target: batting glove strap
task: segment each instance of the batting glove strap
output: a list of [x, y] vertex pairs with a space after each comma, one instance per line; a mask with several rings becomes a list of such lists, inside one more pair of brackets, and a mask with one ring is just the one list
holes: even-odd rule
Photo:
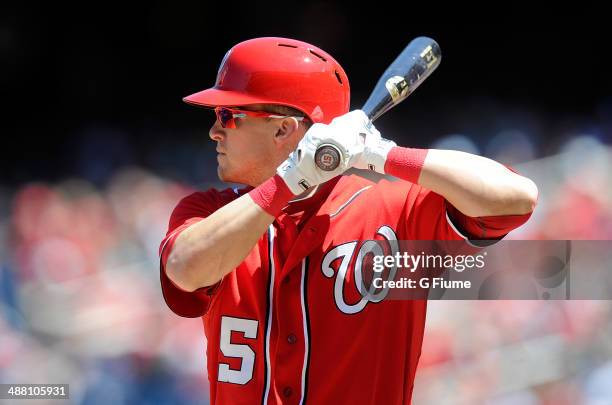
[[384, 174], [385, 172], [385, 165], [389, 151], [394, 147], [397, 146], [395, 142], [383, 138], [366, 114], [361, 110], [355, 110], [332, 121], [332, 125], [338, 121], [343, 121], [345, 126], [351, 128], [352, 131], [359, 134], [360, 141], [363, 145], [363, 152], [360, 154], [356, 154], [351, 166], [360, 169], [372, 170]]
[[363, 159], [364, 163], [361, 168], [371, 170], [385, 175], [385, 167], [390, 150], [397, 146], [395, 142], [383, 138], [373, 139], [373, 142], [368, 142], [367, 137], [372, 135], [366, 134], [366, 144], [364, 152], [364, 157]]

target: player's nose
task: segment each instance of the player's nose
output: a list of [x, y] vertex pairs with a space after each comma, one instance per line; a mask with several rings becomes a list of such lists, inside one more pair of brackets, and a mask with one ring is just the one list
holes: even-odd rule
[[217, 141], [221, 141], [226, 135], [224, 130], [221, 126], [218, 120], [217, 120], [210, 129], [209, 132], [209, 136], [212, 140]]

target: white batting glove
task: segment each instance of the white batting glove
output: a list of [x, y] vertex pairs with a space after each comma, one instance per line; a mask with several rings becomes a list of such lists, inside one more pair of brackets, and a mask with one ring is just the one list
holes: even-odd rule
[[[360, 160], [364, 151], [364, 143], [355, 124], [357, 120], [344, 118], [355, 112], [351, 112], [334, 120], [328, 125], [316, 123], [305, 134], [294, 151], [289, 156], [277, 169], [277, 173], [285, 182], [292, 192], [297, 196], [311, 187], [325, 182], [341, 174]], [[317, 149], [320, 144], [334, 144], [341, 153], [342, 158], [337, 168], [330, 171], [324, 171], [315, 165], [315, 154]]]
[[397, 146], [395, 142], [382, 138], [380, 133], [371, 122], [365, 113], [361, 110], [356, 110], [332, 120], [332, 126], [338, 119], [338, 124], [348, 127], [360, 134], [361, 139], [364, 144], [364, 151], [351, 165], [356, 168], [375, 171], [384, 175], [384, 169], [388, 153], [393, 147]]

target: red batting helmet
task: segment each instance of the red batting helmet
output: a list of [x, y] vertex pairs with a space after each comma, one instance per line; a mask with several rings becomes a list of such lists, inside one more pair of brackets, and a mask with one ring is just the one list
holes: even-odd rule
[[291, 39], [271, 37], [263, 37], [241, 42], [228, 51], [221, 64], [214, 87], [191, 95], [182, 99], [187, 103], [206, 107], [225, 106], [243, 106], [253, 104], [272, 104], [283, 105], [295, 108], [306, 114], [313, 122], [328, 123], [334, 118], [349, 111], [350, 97], [349, 81], [343, 69], [335, 59], [321, 49], [307, 43]]

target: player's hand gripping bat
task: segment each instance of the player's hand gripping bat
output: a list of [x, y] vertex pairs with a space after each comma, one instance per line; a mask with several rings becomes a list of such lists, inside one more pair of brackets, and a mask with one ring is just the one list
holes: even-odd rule
[[[441, 51], [439, 46], [433, 39], [426, 37], [417, 37], [410, 42], [387, 69], [380, 78], [362, 109], [372, 122], [405, 99], [438, 67], [441, 59]], [[315, 156], [315, 162], [320, 169], [327, 171], [335, 170], [341, 162], [342, 154], [336, 146], [330, 143], [325, 143], [318, 146]]]

